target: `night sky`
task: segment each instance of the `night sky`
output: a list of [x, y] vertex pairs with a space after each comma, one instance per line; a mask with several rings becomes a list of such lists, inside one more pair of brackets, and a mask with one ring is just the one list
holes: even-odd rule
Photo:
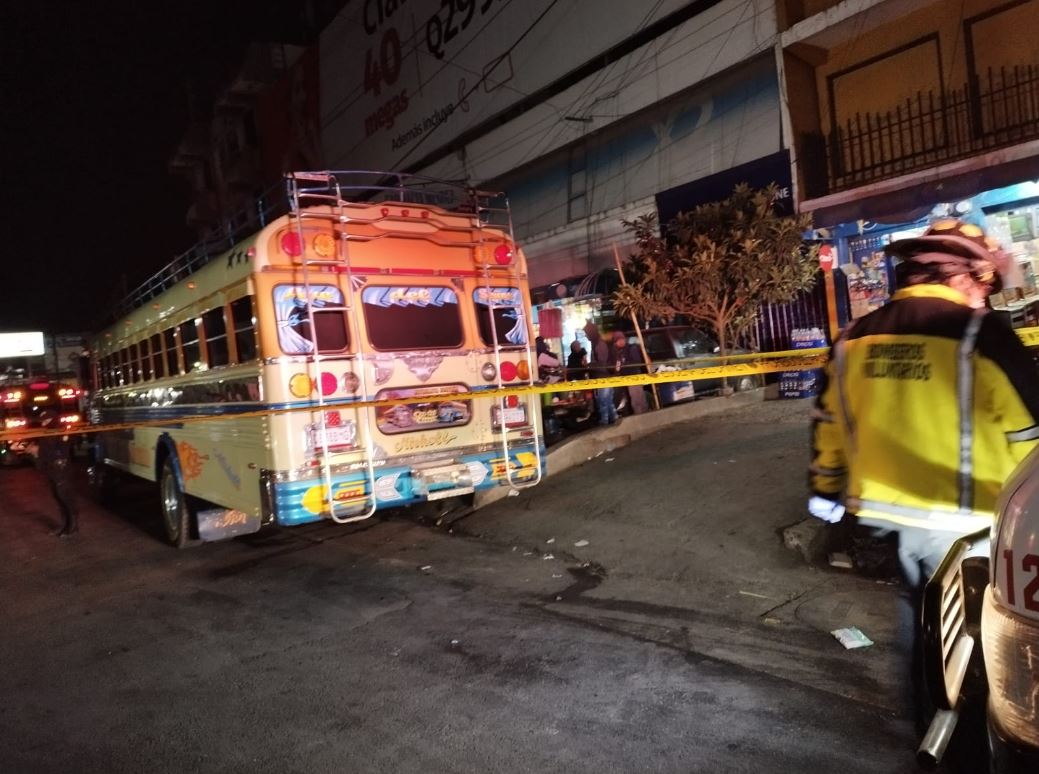
[[174, 2], [24, 2], [5, 3], [0, 15], [4, 43], [3, 106], [0, 116], [0, 169], [2, 176], [3, 279], [0, 294], [0, 331], [35, 330], [58, 333], [96, 330], [123, 286], [134, 287], [195, 241], [183, 221], [189, 204], [187, 185], [167, 173], [167, 164], [188, 123], [188, 86], [203, 101], [222, 82], [249, 40], [298, 35], [284, 10], [292, 7], [298, 16], [302, 0], [259, 3], [181, 0]]

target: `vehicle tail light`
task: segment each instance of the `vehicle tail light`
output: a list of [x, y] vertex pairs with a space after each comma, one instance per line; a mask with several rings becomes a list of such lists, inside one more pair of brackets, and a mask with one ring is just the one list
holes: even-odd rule
[[80, 416], [77, 414], [73, 414], [71, 415], [67, 415], [60, 417], [60, 422], [63, 424], [74, 424], [80, 422]]
[[326, 427], [337, 427], [341, 426], [341, 415], [339, 411], [328, 411], [324, 413], [324, 419]]
[[501, 379], [504, 381], [511, 381], [516, 379], [517, 373], [517, 368], [516, 364], [510, 361], [503, 361], [500, 367]]
[[329, 395], [335, 393], [338, 387], [339, 381], [332, 373], [326, 372], [322, 372], [320, 375], [319, 386], [320, 384], [320, 391], [322, 395]]
[[335, 253], [335, 239], [331, 234], [325, 233], [319, 233], [314, 237], [313, 242], [314, 252], [319, 256], [325, 258], [332, 257]]
[[520, 360], [517, 365], [517, 374], [519, 379], [526, 381], [530, 379], [530, 368], [528, 362], [525, 360]]
[[294, 231], [286, 231], [281, 235], [280, 242], [281, 251], [292, 257], [297, 257], [301, 255], [303, 251], [300, 237], [298, 233]]
[[313, 381], [307, 374], [299, 373], [292, 376], [289, 381], [289, 391], [294, 397], [301, 398], [305, 398], [309, 397], [313, 389]]
[[982, 638], [989, 685], [990, 713], [998, 723], [1001, 729], [1016, 740], [1039, 748], [1039, 626], [1039, 622], [1026, 620], [1007, 611], [994, 601], [991, 585], [986, 590], [982, 613]]
[[23, 419], [5, 419], [5, 429], [14, 429], [27, 426], [27, 421]]
[[510, 246], [506, 244], [499, 244], [494, 251], [494, 259], [497, 264], [502, 265], [507, 265], [512, 262], [513, 252]]
[[519, 400], [518, 396], [514, 395], [508, 395], [505, 400], [506, 406], [509, 408], [516, 408], [519, 404]]
[[359, 389], [360, 383], [359, 377], [353, 372], [346, 372], [342, 378], [342, 387], [345, 392], [352, 393], [356, 392]]
[[495, 364], [487, 361], [481, 368], [481, 376], [484, 380], [489, 382], [495, 380], [497, 375], [497, 370]]

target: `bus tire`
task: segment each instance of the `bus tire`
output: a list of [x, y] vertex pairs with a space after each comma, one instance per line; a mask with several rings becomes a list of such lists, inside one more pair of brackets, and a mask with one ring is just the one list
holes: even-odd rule
[[159, 486], [160, 492], [160, 502], [167, 539], [172, 546], [181, 549], [191, 542], [191, 532], [195, 516], [187, 494], [183, 490], [179, 482], [173, 457], [167, 455], [162, 464]]

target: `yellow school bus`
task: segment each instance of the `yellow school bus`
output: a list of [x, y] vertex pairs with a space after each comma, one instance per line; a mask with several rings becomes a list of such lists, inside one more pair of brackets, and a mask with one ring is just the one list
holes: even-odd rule
[[[118, 321], [96, 336], [92, 350], [95, 385], [89, 419], [97, 426], [89, 479], [97, 494], [107, 497], [120, 473], [157, 482], [169, 542], [181, 547], [193, 539], [215, 540], [256, 531], [268, 524], [291, 526], [328, 518], [345, 523], [367, 518], [380, 509], [466, 495], [487, 487], [531, 487], [543, 478], [544, 458], [537, 397], [488, 395], [487, 390], [533, 383], [530, 306], [525, 258], [514, 240], [505, 196], [396, 172], [295, 172], [286, 176], [286, 212], [222, 251], [192, 250], [139, 289]], [[393, 398], [393, 405], [358, 405]]]

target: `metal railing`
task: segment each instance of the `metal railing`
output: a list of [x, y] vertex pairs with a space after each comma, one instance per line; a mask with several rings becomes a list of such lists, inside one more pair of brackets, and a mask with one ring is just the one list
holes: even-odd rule
[[227, 218], [200, 241], [176, 257], [125, 296], [115, 307], [116, 314], [127, 314], [193, 274], [216, 257], [228, 251], [236, 244], [262, 228], [276, 218], [288, 212], [288, 202], [283, 184], [279, 183], [268, 190], [251, 205]]
[[832, 128], [825, 137], [808, 134], [801, 137], [801, 155], [806, 161], [806, 184], [810, 198], [836, 192], [969, 157], [1039, 137], [1039, 65], [1019, 65], [994, 69], [973, 77], [962, 88], [922, 92], [882, 112], [857, 113]]

